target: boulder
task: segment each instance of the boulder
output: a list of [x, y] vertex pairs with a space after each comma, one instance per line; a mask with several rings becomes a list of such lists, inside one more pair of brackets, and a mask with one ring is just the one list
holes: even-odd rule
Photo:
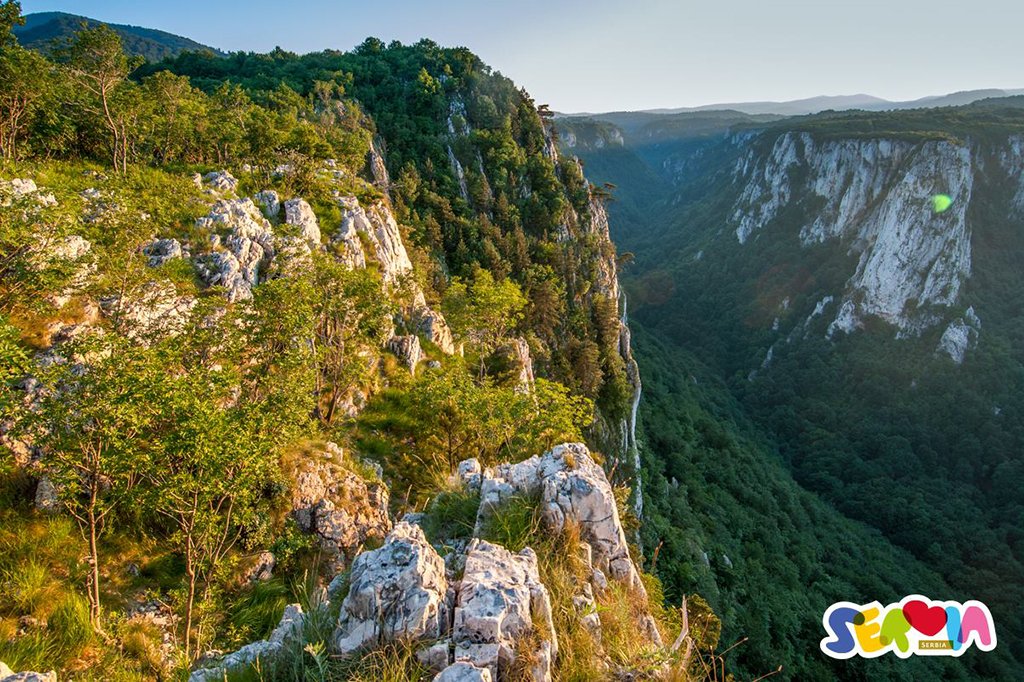
[[387, 488], [380, 482], [368, 481], [343, 465], [343, 452], [336, 444], [328, 443], [322, 451], [301, 457], [290, 474], [293, 481], [291, 496], [292, 515], [300, 529], [317, 536], [323, 549], [335, 558], [339, 568], [369, 540], [382, 540], [392, 530], [388, 508], [389, 500]]
[[175, 239], [156, 239], [143, 247], [143, 254], [148, 257], [148, 263], [149, 267], [159, 267], [172, 260], [183, 256], [183, 250], [179, 241]]
[[[495, 680], [508, 680], [517, 656], [527, 655], [532, 662], [531, 678], [537, 682], [551, 681], [551, 669], [557, 650], [549, 594], [539, 578], [536, 554], [529, 547], [514, 555], [503, 547], [475, 538], [468, 545], [463, 576], [458, 591], [451, 637], [455, 645], [455, 660], [468, 662], [479, 668], [487, 668]], [[536, 650], [528, 653], [518, 650], [530, 632], [536, 632], [539, 643]]]
[[[0, 677], [0, 682], [57, 682], [57, 675], [55, 671], [51, 671], [46, 673], [30, 672], [11, 673], [6, 676]], [[0, 669], [0, 675], [4, 671]], [[11, 669], [7, 668], [8, 672]]]
[[492, 682], [493, 679], [488, 668], [479, 668], [468, 662], [456, 662], [446, 668], [433, 678], [433, 682]]
[[236, 191], [238, 186], [238, 180], [234, 177], [226, 170], [221, 170], [208, 173], [202, 177], [203, 182], [215, 191], [227, 193], [232, 193]]
[[286, 223], [299, 228], [301, 232], [300, 236], [312, 246], [319, 247], [321, 242], [321, 234], [317, 218], [310, 205], [300, 197], [286, 201], [284, 205]]
[[417, 312], [419, 331], [432, 343], [447, 355], [454, 355], [457, 351], [451, 330], [442, 314], [423, 305]]
[[395, 527], [381, 548], [360, 554], [353, 563], [350, 576], [350, 589], [342, 604], [333, 640], [333, 649], [342, 655], [348, 655], [366, 647], [396, 640], [436, 640], [446, 635], [449, 624], [449, 605], [446, 599], [448, 588], [443, 560], [429, 543], [419, 527], [402, 522]]
[[49, 477], [43, 476], [38, 480], [34, 497], [34, 505], [37, 510], [44, 513], [54, 513], [59, 510], [60, 503], [59, 494], [57, 489]]
[[272, 190], [263, 190], [255, 195], [254, 199], [260, 205], [263, 215], [269, 219], [274, 219], [279, 215], [281, 208], [281, 202], [278, 193]]
[[424, 359], [424, 355], [418, 337], [414, 335], [408, 335], [406, 336], [393, 336], [388, 342], [387, 346], [390, 351], [398, 357], [411, 373], [415, 374], [416, 365]]
[[301, 636], [304, 617], [300, 604], [291, 604], [286, 607], [281, 620], [268, 639], [248, 644], [237, 651], [226, 656], [216, 666], [204, 668], [193, 671], [189, 678], [189, 682], [215, 682], [225, 679], [228, 671], [233, 669], [251, 665], [256, 662], [271, 659], [281, 653], [285, 646], [296, 637]]

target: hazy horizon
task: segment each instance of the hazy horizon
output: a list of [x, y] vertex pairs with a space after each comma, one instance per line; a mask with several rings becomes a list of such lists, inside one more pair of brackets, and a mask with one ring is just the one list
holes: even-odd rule
[[484, 5], [464, 0], [441, 3], [385, 0], [370, 4], [321, 0], [293, 1], [282, 13], [280, 4], [269, 0], [212, 3], [186, 0], [166, 4], [139, 3], [128, 0], [22, 0], [23, 12], [65, 11], [113, 23], [138, 25], [182, 35], [223, 50], [268, 51], [277, 46], [297, 53], [353, 48], [369, 36], [411, 44], [425, 37], [447, 46], [465, 46], [555, 110], [571, 113], [693, 107], [721, 103], [798, 100], [820, 96], [870, 95], [897, 102], [965, 90], [1024, 88], [1024, 53], [1017, 49], [1016, 27], [1024, 20], [1024, 4], [1001, 0], [984, 0], [969, 11], [940, 0], [864, 0], [847, 7], [800, 1], [771, 5], [753, 0], [728, 0], [712, 3], [660, 0], [634, 3], [628, 10], [609, 0], [546, 2], [536, 0]]

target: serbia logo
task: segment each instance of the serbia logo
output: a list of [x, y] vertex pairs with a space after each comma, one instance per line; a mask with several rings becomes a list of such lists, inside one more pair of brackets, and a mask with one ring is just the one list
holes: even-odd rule
[[830, 606], [823, 616], [822, 622], [827, 635], [820, 643], [821, 651], [832, 658], [846, 659], [856, 656], [874, 658], [890, 652], [901, 658], [908, 658], [912, 655], [935, 656], [959, 656], [972, 646], [987, 652], [995, 648], [997, 642], [994, 622], [987, 606], [975, 600], [962, 603], [951, 601], [933, 601], [920, 595], [909, 595], [899, 602], [884, 607], [877, 601], [864, 606], [848, 602], [838, 602]]

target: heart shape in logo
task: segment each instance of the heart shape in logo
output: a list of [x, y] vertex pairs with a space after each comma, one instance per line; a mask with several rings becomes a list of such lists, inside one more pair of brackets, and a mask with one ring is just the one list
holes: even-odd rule
[[946, 626], [947, 618], [945, 610], [941, 606], [929, 607], [926, 602], [916, 600], [905, 603], [902, 608], [905, 617], [910, 625], [923, 634], [930, 636], [934, 636]]

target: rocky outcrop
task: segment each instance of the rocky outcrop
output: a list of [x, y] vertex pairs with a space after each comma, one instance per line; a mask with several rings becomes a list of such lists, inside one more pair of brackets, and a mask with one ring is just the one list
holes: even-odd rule
[[[224, 287], [229, 301], [234, 302], [251, 298], [252, 288], [260, 282], [261, 268], [266, 268], [274, 254], [274, 236], [270, 225], [250, 199], [218, 200], [209, 214], [197, 221], [197, 227], [210, 231], [213, 251], [199, 258], [197, 268], [201, 279], [208, 285], [218, 285]], [[221, 232], [227, 234], [222, 239]]]
[[174, 259], [186, 256], [181, 244], [177, 239], [155, 239], [141, 249], [146, 257], [149, 267], [159, 267]]
[[578, 524], [582, 538], [592, 546], [594, 566], [612, 579], [621, 581], [640, 591], [645, 591], [638, 572], [631, 558], [624, 529], [620, 521], [613, 491], [602, 468], [593, 459], [583, 443], [568, 443], [557, 446], [540, 457], [536, 456], [516, 464], [505, 464], [483, 471], [480, 483], [481, 503], [478, 518], [478, 528], [502, 504], [515, 495], [539, 496], [543, 509], [545, 523], [552, 532], [560, 532], [567, 521]]
[[300, 529], [317, 536], [323, 549], [333, 558], [338, 570], [369, 540], [382, 540], [392, 529], [388, 508], [389, 498], [386, 486], [381, 481], [368, 481], [344, 465], [344, 453], [335, 443], [328, 443], [323, 450], [300, 457], [289, 474], [292, 481], [291, 500], [291, 513]]
[[963, 317], [958, 318], [949, 324], [941, 337], [935, 352], [948, 355], [956, 365], [960, 365], [964, 362], [967, 352], [977, 346], [981, 328], [981, 321], [975, 313], [972, 306], [965, 313]]
[[427, 541], [420, 527], [402, 521], [392, 531], [381, 548], [360, 554], [352, 565], [349, 592], [342, 603], [333, 642], [334, 651], [342, 655], [349, 655], [361, 649], [396, 640], [436, 640], [447, 634], [449, 623], [449, 603], [446, 598], [448, 589], [444, 561]]
[[221, 170], [208, 173], [202, 177], [202, 183], [217, 192], [226, 193], [234, 193], [237, 189], [239, 181], [226, 170]]
[[321, 241], [321, 234], [317, 218], [311, 206], [304, 200], [299, 198], [289, 200], [284, 203], [285, 215], [285, 223], [299, 228], [301, 237], [307, 241], [313, 248], [319, 248]]
[[381, 149], [379, 141], [375, 139], [371, 141], [371, 146], [367, 156], [367, 164], [375, 186], [386, 191], [390, 186], [390, 179]]
[[272, 220], [279, 216], [281, 208], [281, 203], [280, 198], [277, 192], [272, 190], [263, 190], [254, 196], [255, 201], [258, 203], [264, 216]]
[[414, 375], [417, 365], [425, 358], [418, 337], [414, 335], [407, 335], [403, 336], [393, 336], [388, 342], [388, 348]]
[[424, 305], [417, 310], [415, 314], [418, 319], [418, 329], [430, 342], [447, 355], [453, 355], [458, 352], [451, 330], [442, 314]]
[[290, 642], [301, 636], [304, 617], [300, 604], [291, 604], [286, 607], [281, 620], [268, 639], [251, 643], [224, 657], [216, 666], [204, 668], [193, 671], [189, 678], [189, 682], [215, 682], [225, 679], [228, 671], [250, 666], [256, 663], [269, 661], [280, 654]]
[[[807, 133], [788, 133], [777, 138], [770, 153], [761, 159], [752, 150], [737, 164], [736, 179], [743, 188], [731, 215], [738, 241], [744, 243], [769, 226], [791, 203], [812, 204], [816, 207], [798, 233], [804, 246], [840, 239], [859, 260], [851, 276], [838, 314], [829, 328], [829, 335], [859, 329], [865, 316], [877, 316], [897, 327], [900, 336], [914, 335], [941, 320], [933, 308], [955, 305], [962, 283], [971, 273], [970, 230], [965, 219], [975, 180], [971, 147], [946, 141], [915, 143], [886, 139], [858, 139], [819, 142]], [[932, 211], [932, 197], [938, 194], [950, 195], [953, 204], [943, 212]]]
[[[492, 678], [499, 681], [508, 679], [518, 657], [524, 656], [531, 662], [530, 677], [537, 682], [549, 681], [557, 648], [549, 594], [539, 578], [536, 554], [529, 547], [515, 555], [498, 545], [475, 539], [467, 548], [463, 577], [458, 588], [451, 639], [454, 643], [454, 658], [488, 670]], [[521, 650], [527, 634], [536, 632], [537, 649], [529, 652]]]

